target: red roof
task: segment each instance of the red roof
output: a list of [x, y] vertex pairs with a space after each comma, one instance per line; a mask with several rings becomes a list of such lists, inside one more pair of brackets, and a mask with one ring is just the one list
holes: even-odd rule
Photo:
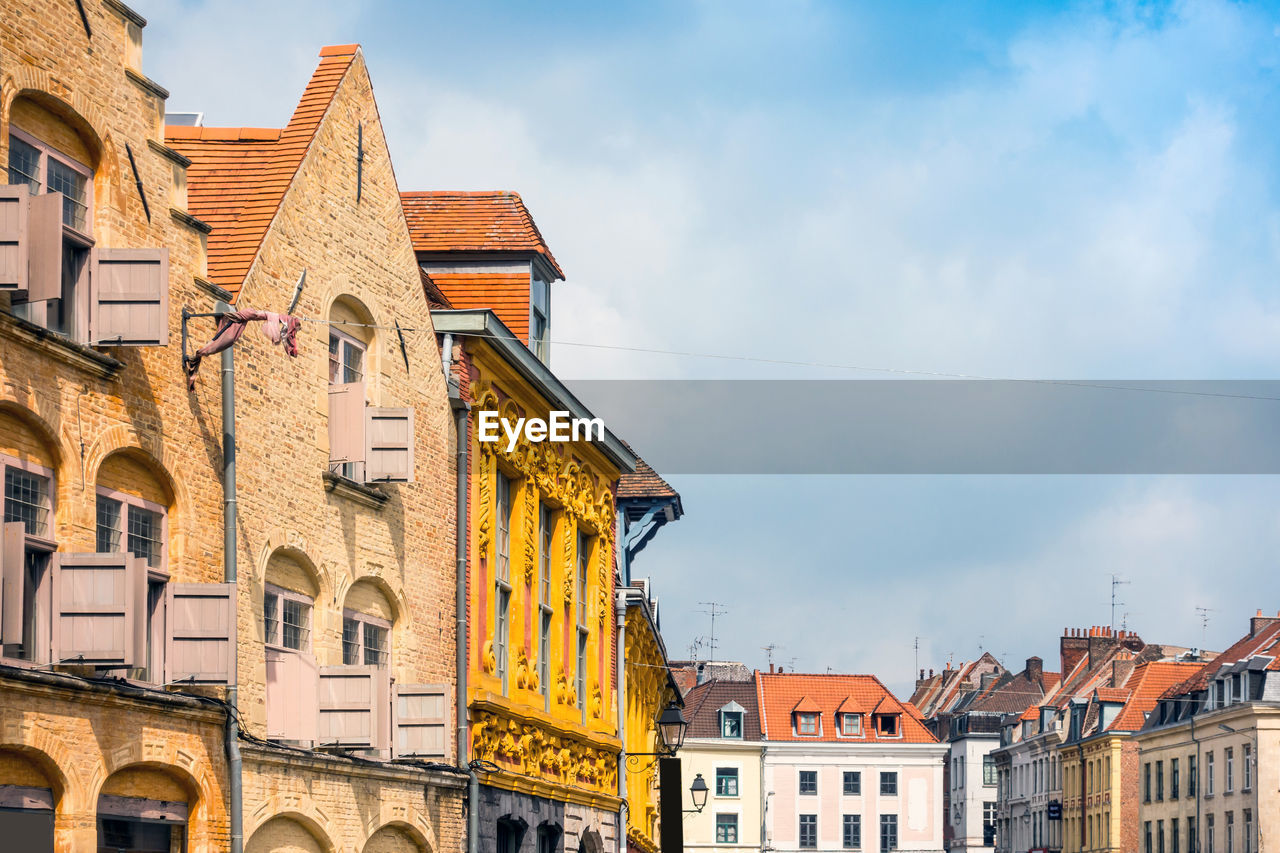
[[533, 253], [543, 256], [561, 280], [564, 275], [518, 193], [505, 191], [465, 192], [447, 191], [403, 192], [401, 198], [415, 251], [427, 253], [458, 252], [510, 252]]
[[[937, 743], [936, 739], [923, 724], [915, 707], [901, 702], [873, 675], [858, 675], [771, 673], [758, 673], [757, 678], [765, 739], [772, 741], [878, 742]], [[901, 737], [882, 737], [877, 735], [871, 720], [866, 721], [859, 737], [840, 737], [834, 714], [843, 707], [847, 711], [850, 703], [861, 709], [877, 709], [876, 713], [894, 713], [899, 715]], [[819, 736], [805, 737], [793, 734], [792, 713], [797, 710], [820, 713], [822, 721]]]
[[1225, 665], [1231, 665], [1259, 654], [1269, 654], [1275, 657], [1266, 668], [1273, 671], [1280, 669], [1280, 620], [1261, 626], [1256, 635], [1250, 634], [1243, 637], [1225, 651], [1200, 666], [1198, 670], [1184, 681], [1170, 688], [1168, 692], [1170, 696], [1205, 690], [1213, 674]]
[[[616, 495], [617, 499], [638, 498], [661, 498], [672, 497], [679, 498], [679, 494], [644, 460], [637, 455], [637, 462], [635, 472], [625, 473], [620, 477]], [[627, 448], [634, 454], [634, 450], [628, 443]]]
[[529, 335], [530, 303], [530, 277], [528, 273], [449, 273], [434, 271], [429, 274], [430, 279], [454, 309], [491, 309], [520, 343], [527, 344]]
[[[1129, 694], [1125, 705], [1118, 716], [1108, 727], [1108, 731], [1136, 731], [1142, 728], [1147, 714], [1154, 708], [1160, 696], [1172, 686], [1184, 680], [1201, 665], [1197, 662], [1153, 661], [1138, 665], [1127, 680], [1124, 692]], [[1097, 690], [1100, 699], [1103, 687]]]
[[282, 201], [345, 74], [359, 51], [358, 44], [322, 48], [320, 61], [285, 129], [165, 126], [166, 143], [192, 161], [187, 171], [189, 212], [214, 228], [208, 239], [208, 278], [236, 296]]

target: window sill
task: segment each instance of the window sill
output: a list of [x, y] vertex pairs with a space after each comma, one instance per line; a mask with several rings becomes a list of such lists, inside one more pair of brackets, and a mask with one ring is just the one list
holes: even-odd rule
[[84, 345], [74, 342], [58, 333], [9, 313], [0, 311], [0, 334], [101, 379], [114, 379], [124, 367], [124, 363]]
[[380, 488], [360, 483], [325, 470], [322, 475], [325, 491], [348, 499], [374, 509], [380, 509], [389, 501], [390, 496]]

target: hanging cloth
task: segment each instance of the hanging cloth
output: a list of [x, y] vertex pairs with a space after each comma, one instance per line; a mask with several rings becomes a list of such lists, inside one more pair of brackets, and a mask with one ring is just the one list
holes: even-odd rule
[[263, 321], [262, 332], [274, 344], [281, 344], [289, 356], [296, 357], [298, 353], [296, 336], [302, 322], [295, 316], [251, 309], [223, 313], [212, 340], [183, 361], [189, 391], [194, 391], [196, 375], [203, 358], [222, 352], [235, 344], [244, 333], [248, 322]]

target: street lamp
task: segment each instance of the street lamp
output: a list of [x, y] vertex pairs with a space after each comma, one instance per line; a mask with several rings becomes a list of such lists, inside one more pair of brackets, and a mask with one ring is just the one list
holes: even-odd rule
[[674, 699], [668, 705], [659, 716], [657, 722], [660, 737], [668, 755], [673, 755], [682, 747], [688, 725]]
[[709, 789], [701, 773], [697, 773], [690, 787], [691, 798], [694, 808], [691, 812], [685, 813], [700, 813], [706, 805]]

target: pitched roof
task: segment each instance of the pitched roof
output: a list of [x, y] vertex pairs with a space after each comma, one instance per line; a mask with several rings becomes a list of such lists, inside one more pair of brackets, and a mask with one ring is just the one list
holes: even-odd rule
[[359, 51], [358, 44], [322, 48], [319, 62], [288, 124], [282, 129], [165, 126], [166, 143], [192, 161], [187, 171], [189, 212], [214, 228], [208, 239], [208, 279], [236, 296], [287, 191], [341, 82]]
[[425, 192], [403, 192], [401, 198], [415, 251], [427, 253], [446, 252], [511, 252], [534, 253], [544, 257], [561, 280], [564, 275], [518, 193], [505, 191], [462, 192], [452, 191], [429, 191]]
[[436, 270], [429, 274], [430, 279], [455, 310], [487, 309], [492, 311], [512, 333], [513, 337], [522, 344], [528, 341], [530, 313], [530, 278], [528, 273], [467, 273], [445, 272]]
[[[939, 742], [924, 725], [915, 706], [901, 702], [873, 675], [770, 673], [757, 673], [756, 678], [761, 699], [764, 729], [768, 741], [876, 742], [935, 743]], [[879, 713], [892, 712], [900, 714], [900, 737], [882, 737], [877, 734], [873, 725], [864, 725], [860, 737], [838, 737], [834, 715], [839, 707], [850, 701], [863, 708], [879, 709]], [[815, 710], [822, 715], [821, 734], [815, 737], [803, 737], [793, 734], [791, 714], [804, 701], [801, 711]]]
[[673, 497], [679, 500], [679, 494], [644, 460], [637, 455], [636, 471], [622, 475], [617, 490], [617, 499], [638, 498]]
[[696, 738], [718, 738], [722, 736], [718, 711], [731, 702], [735, 702], [743, 708], [743, 740], [756, 741], [761, 739], [760, 719], [755, 680], [741, 681], [708, 681], [694, 687], [686, 694], [684, 714], [690, 725], [685, 736]]
[[[1198, 662], [1152, 661], [1136, 666], [1126, 682], [1124, 693], [1128, 694], [1126, 703], [1118, 716], [1108, 727], [1108, 731], [1136, 731], [1142, 728], [1147, 715], [1155, 706], [1158, 700], [1171, 686], [1181, 682], [1200, 667]], [[1097, 692], [1102, 694], [1102, 687]]]
[[1227, 649], [1199, 667], [1190, 677], [1171, 687], [1166, 693], [1167, 697], [1205, 690], [1213, 676], [1222, 666], [1234, 664], [1260, 654], [1268, 654], [1274, 656], [1267, 669], [1274, 671], [1280, 668], [1280, 619], [1260, 627], [1256, 634], [1247, 634]]

